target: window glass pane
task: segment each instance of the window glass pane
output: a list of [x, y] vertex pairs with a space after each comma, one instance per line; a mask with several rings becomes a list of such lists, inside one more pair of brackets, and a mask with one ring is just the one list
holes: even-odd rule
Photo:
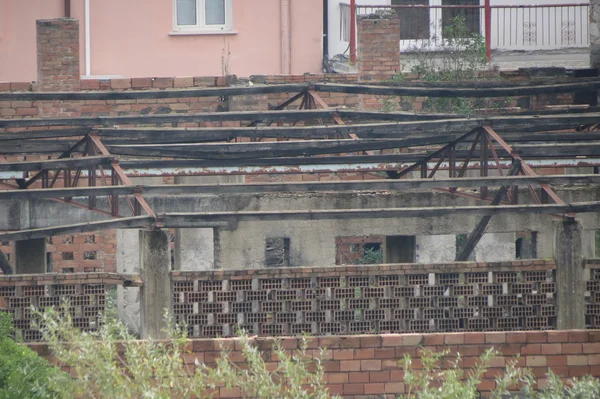
[[205, 15], [206, 25], [225, 25], [225, 0], [205, 0]]
[[196, 0], [176, 0], [177, 16], [177, 25], [196, 25], [197, 23]]

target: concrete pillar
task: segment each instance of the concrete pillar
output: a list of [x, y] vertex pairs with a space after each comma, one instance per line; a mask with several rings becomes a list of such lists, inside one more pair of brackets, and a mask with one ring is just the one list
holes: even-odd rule
[[[117, 230], [116, 239], [117, 254], [116, 258], [117, 272], [128, 274], [141, 274], [140, 261], [140, 245], [139, 243], [140, 231], [135, 229]], [[117, 286], [117, 311], [119, 320], [124, 323], [132, 334], [139, 336], [141, 329], [140, 315], [141, 293], [141, 289], [136, 287], [129, 287]]]
[[590, 66], [593, 68], [600, 68], [600, 0], [591, 0], [590, 3], [589, 25], [590, 45]]
[[42, 91], [74, 91], [80, 89], [79, 21], [75, 19], [65, 18], [60, 19], [37, 20], [37, 50], [38, 82]]
[[170, 273], [171, 269], [170, 240], [168, 232], [163, 230], [154, 231], [142, 230], [139, 235], [140, 241], [140, 259], [141, 273], [144, 283], [141, 289], [141, 338], [145, 339], [150, 337], [156, 339], [165, 338], [164, 329], [166, 327], [165, 312], [172, 313], [172, 301]]
[[573, 329], [585, 329], [585, 307], [584, 294], [585, 290], [583, 256], [582, 255], [582, 227], [579, 222], [572, 220], [558, 222], [555, 243], [555, 258], [557, 266], [556, 278], [557, 284], [557, 328], [562, 330]]
[[14, 251], [15, 257], [15, 274], [41, 274], [46, 273], [47, 269], [46, 240], [45, 238], [40, 238], [38, 239], [34, 239], [15, 241]]

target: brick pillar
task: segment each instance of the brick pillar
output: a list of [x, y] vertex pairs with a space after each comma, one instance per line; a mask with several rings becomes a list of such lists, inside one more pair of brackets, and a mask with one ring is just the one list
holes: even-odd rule
[[39, 90], [44, 91], [76, 91], [80, 89], [79, 36], [79, 23], [77, 19], [59, 18], [61, 19], [37, 20], [37, 53]]
[[396, 13], [388, 13], [386, 14], [368, 15], [359, 17], [357, 35], [358, 44], [357, 55], [357, 68], [359, 80], [386, 80], [390, 79], [395, 75], [400, 72], [400, 52], [399, 48], [400, 32], [400, 22]]

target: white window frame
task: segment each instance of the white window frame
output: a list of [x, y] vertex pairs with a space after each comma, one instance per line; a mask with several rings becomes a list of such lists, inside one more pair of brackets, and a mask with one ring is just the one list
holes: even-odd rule
[[207, 25], [205, 22], [205, 0], [196, 0], [196, 11], [197, 13], [196, 18], [197, 24], [193, 25], [178, 25], [177, 20], [177, 0], [173, 0], [173, 34], [192, 34], [197, 33], [201, 34], [203, 33], [208, 34], [233, 33], [233, 17], [232, 0], [225, 0], [225, 24], [219, 25]]

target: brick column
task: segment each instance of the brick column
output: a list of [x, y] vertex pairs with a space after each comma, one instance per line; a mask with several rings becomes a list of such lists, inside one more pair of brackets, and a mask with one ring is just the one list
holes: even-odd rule
[[385, 80], [390, 79], [395, 75], [400, 72], [400, 52], [399, 48], [400, 32], [400, 22], [396, 13], [387, 13], [385, 14], [374, 14], [359, 17], [357, 35], [358, 42], [357, 57], [357, 68], [359, 80]]
[[75, 19], [59, 18], [61, 19], [37, 20], [37, 57], [39, 90], [44, 91], [76, 91], [80, 89], [79, 21]]

